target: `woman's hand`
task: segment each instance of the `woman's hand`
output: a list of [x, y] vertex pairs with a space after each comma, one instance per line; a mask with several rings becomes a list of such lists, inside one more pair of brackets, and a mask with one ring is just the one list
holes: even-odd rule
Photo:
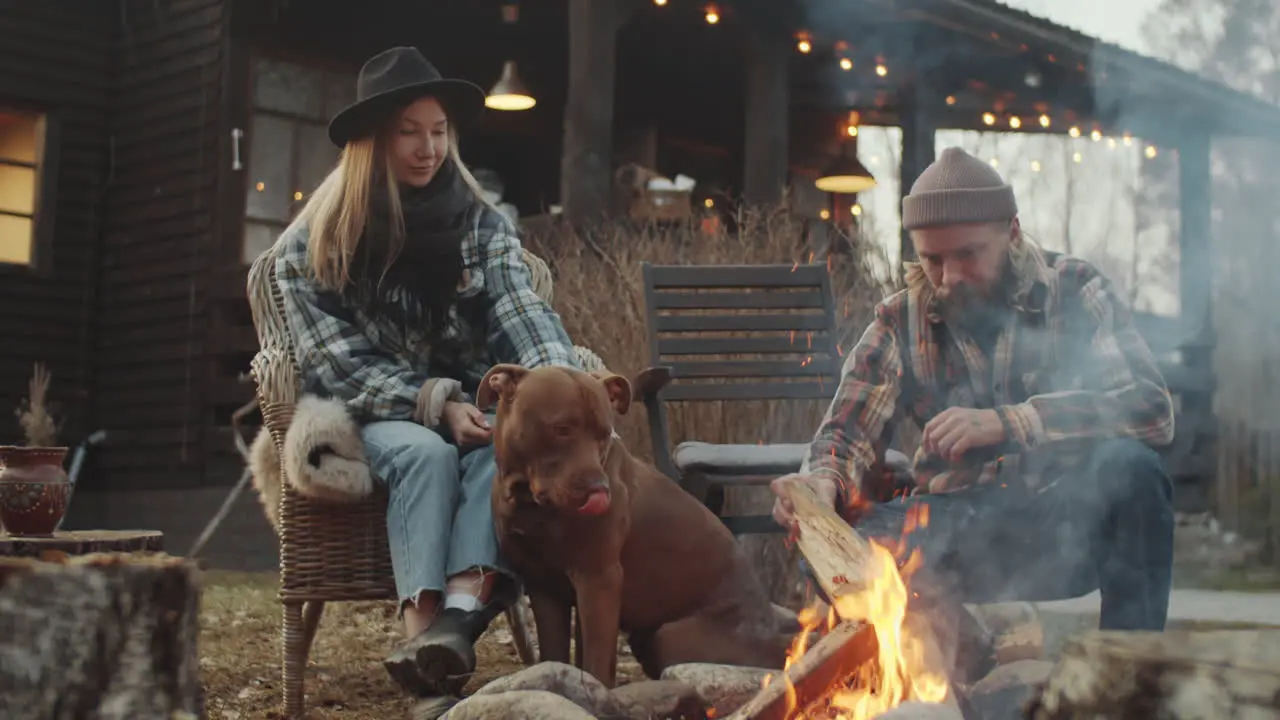
[[449, 428], [454, 440], [459, 447], [489, 443], [492, 437], [492, 429], [482, 412], [476, 407], [468, 403], [456, 402], [446, 402], [441, 416], [444, 424]]

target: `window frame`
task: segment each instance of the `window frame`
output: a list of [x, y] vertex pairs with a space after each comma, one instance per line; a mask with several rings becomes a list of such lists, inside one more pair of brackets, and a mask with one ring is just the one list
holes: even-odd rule
[[[30, 257], [26, 264], [0, 261], [0, 276], [33, 275], [46, 278], [52, 274], [52, 258], [55, 239], [57, 195], [61, 148], [61, 121], [59, 114], [47, 108], [0, 97], [0, 114], [7, 113], [39, 116], [44, 122], [43, 146], [37, 148], [37, 163], [0, 158], [0, 164], [34, 169], [36, 175], [34, 193], [33, 213], [29, 216], [32, 221]], [[26, 214], [0, 211], [2, 214], [26, 218]]]
[[[354, 94], [356, 72], [343, 64], [272, 52], [252, 51], [247, 56], [244, 100], [246, 115], [245, 130], [240, 145], [244, 164], [241, 187], [236, 252], [236, 263], [242, 267], [253, 263], [254, 257], [245, 257], [249, 226], [253, 225], [270, 228], [277, 236], [286, 229], [291, 220], [282, 221], [251, 216], [249, 208], [249, 192], [256, 181], [251, 171], [254, 124], [257, 117], [262, 116], [290, 123], [293, 141], [293, 150], [289, 158], [288, 171], [290, 186], [298, 190], [302, 164], [301, 155], [300, 130], [304, 125], [327, 131], [329, 118], [319, 119], [303, 114], [262, 107], [257, 102], [256, 95], [258, 63], [265, 61], [294, 65], [309, 71], [319, 73], [322, 79], [321, 86], [326, 88], [331, 77], [337, 75], [349, 75]], [[290, 218], [294, 217], [304, 201], [290, 198]]]

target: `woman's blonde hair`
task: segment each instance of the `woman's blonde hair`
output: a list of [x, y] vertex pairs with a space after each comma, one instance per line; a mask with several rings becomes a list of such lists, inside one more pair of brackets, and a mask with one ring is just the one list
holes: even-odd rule
[[[334, 167], [311, 195], [285, 232], [306, 226], [308, 230], [308, 255], [312, 278], [325, 290], [341, 291], [349, 284], [352, 260], [367, 223], [373, 192], [380, 179], [392, 177], [391, 160], [385, 149], [385, 143], [381, 134], [348, 141]], [[390, 237], [386, 265], [391, 266], [403, 247], [405, 226], [398, 192], [388, 192]], [[448, 127], [448, 159], [454, 163], [462, 179], [480, 202], [496, 210], [473, 175], [462, 161], [458, 152], [458, 140], [455, 127]]]

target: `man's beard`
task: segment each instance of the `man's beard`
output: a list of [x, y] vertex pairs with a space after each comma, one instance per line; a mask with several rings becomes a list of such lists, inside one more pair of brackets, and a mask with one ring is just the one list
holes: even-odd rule
[[966, 282], [952, 287], [936, 287], [936, 296], [944, 319], [948, 323], [972, 333], [993, 330], [1002, 326], [1009, 310], [1009, 298], [1016, 284], [1016, 278], [1013, 271], [1011, 259], [1006, 253], [999, 278], [987, 292], [982, 292]]

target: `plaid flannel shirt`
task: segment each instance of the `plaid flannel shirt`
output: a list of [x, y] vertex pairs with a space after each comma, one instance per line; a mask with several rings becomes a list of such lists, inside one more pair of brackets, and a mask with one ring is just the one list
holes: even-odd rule
[[812, 442], [802, 472], [827, 475], [836, 480], [844, 510], [891, 495], [876, 468], [900, 419], [909, 417], [920, 427], [948, 407], [995, 408], [1005, 428], [1006, 441], [997, 447], [970, 450], [957, 464], [919, 449], [912, 463], [917, 492], [948, 492], [981, 483], [1017, 481], [1035, 489], [1064, 476], [1081, 463], [1100, 438], [1134, 438], [1155, 447], [1170, 444], [1174, 432], [1173, 402], [1147, 344], [1135, 329], [1128, 307], [1109, 281], [1085, 261], [1032, 249], [1018, 274], [1023, 278], [1011, 296], [1011, 311], [988, 359], [969, 335], [944, 323], [927, 280], [915, 283], [879, 304], [873, 321], [844, 362], [840, 386]]
[[[310, 278], [306, 227], [280, 237], [284, 246], [277, 261], [276, 274], [305, 389], [341, 400], [357, 422], [412, 419], [420, 387], [428, 380], [431, 352], [424, 328], [408, 327], [382, 316], [375, 317], [343, 294], [319, 289]], [[557, 313], [533, 292], [530, 272], [523, 260], [521, 245], [511, 221], [485, 205], [474, 215], [474, 228], [462, 244], [464, 275], [458, 298], [480, 298], [486, 310], [484, 328], [469, 324], [455, 312], [455, 323], [446, 339], [485, 333], [488, 356], [477, 359], [458, 381], [473, 389], [490, 366], [497, 363], [514, 363], [530, 368], [542, 365], [578, 366], [571, 343]]]

